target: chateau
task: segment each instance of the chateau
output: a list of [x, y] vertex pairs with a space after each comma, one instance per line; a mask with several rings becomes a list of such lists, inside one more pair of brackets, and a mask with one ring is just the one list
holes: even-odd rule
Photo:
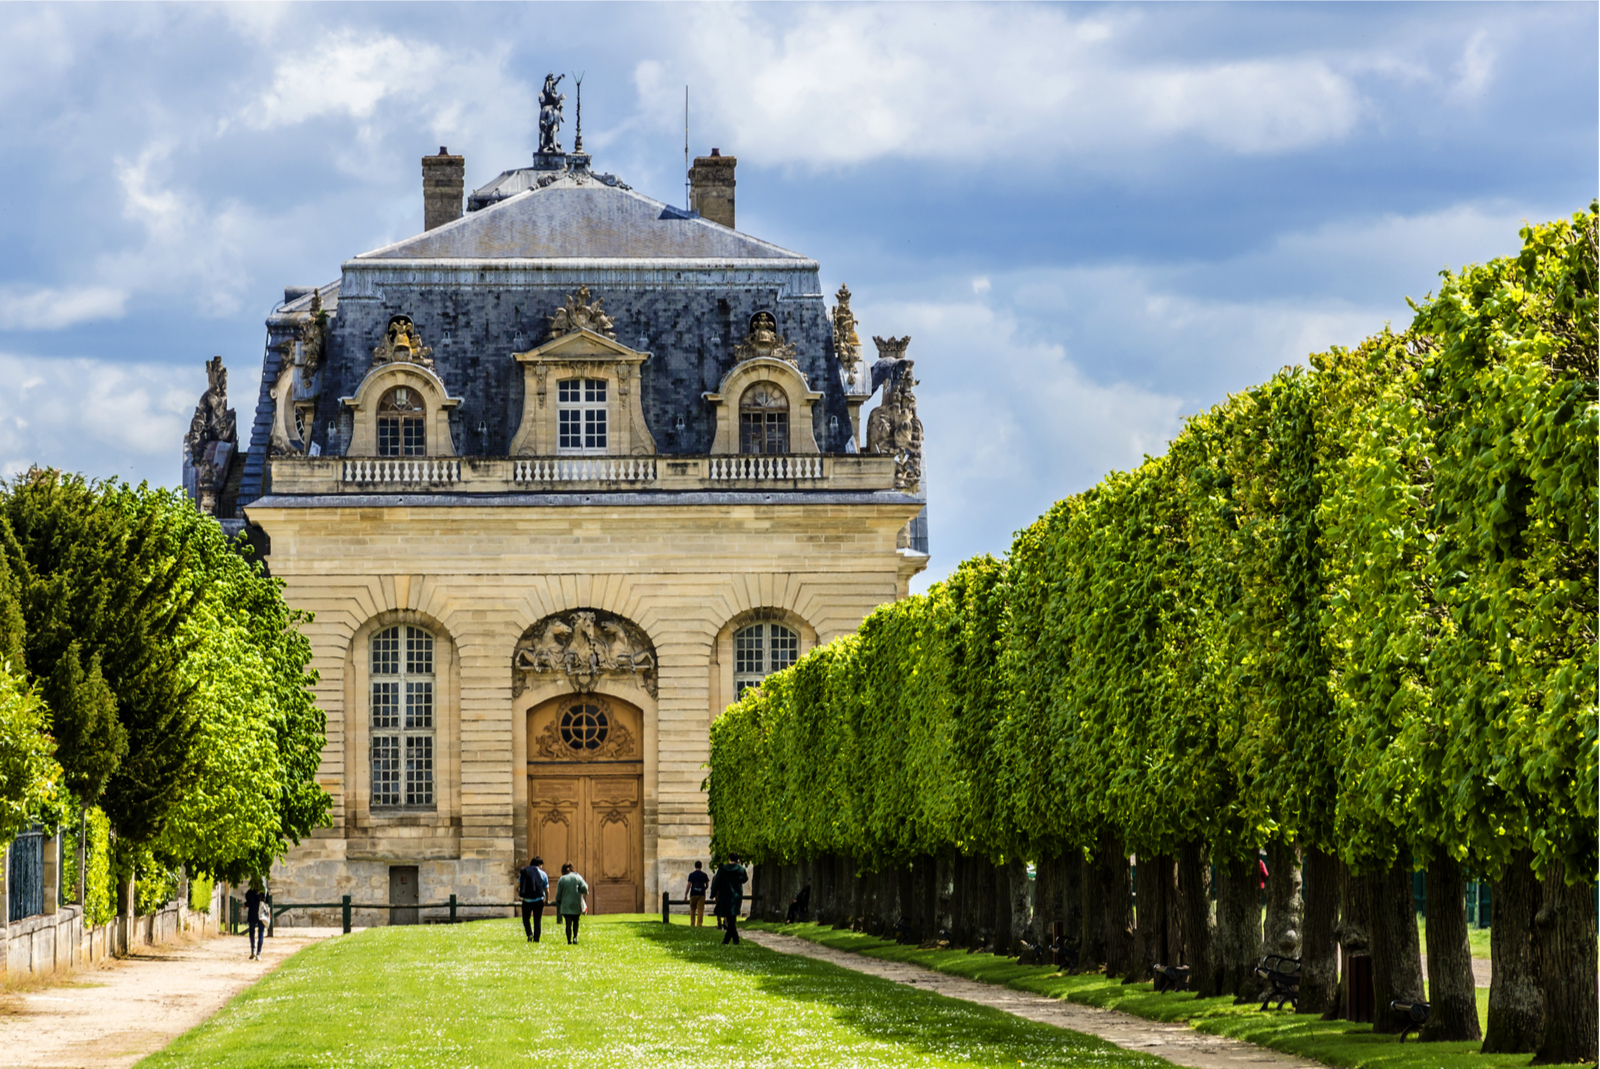
[[239, 443], [219, 359], [185, 444], [185, 487], [203, 509], [250, 535], [293, 606], [307, 610], [328, 734], [319, 779], [333, 799], [332, 825], [291, 851], [271, 875], [279, 901], [413, 904], [510, 902], [515, 868], [536, 852], [552, 867], [570, 859], [593, 887], [592, 907], [605, 912], [649, 910], [665, 889], [679, 896], [694, 859], [707, 860], [710, 829], [702, 787], [710, 723], [744, 688], [858, 624], [875, 606], [901, 596], [928, 561], [921, 445], [906, 338], [876, 338], [876, 360], [864, 359], [844, 287], [828, 306], [815, 261], [736, 230], [735, 159], [713, 151], [692, 166], [690, 210], [667, 206], [592, 168], [580, 134], [571, 153], [559, 145], [560, 96], [547, 78], [539, 153], [464, 198], [464, 158], [441, 151], [422, 160], [425, 233], [346, 259], [332, 284], [290, 287], [268, 319], [261, 392], [245, 446]]

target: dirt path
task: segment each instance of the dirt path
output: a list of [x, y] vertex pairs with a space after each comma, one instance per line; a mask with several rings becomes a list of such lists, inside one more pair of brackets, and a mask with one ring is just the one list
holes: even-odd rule
[[1192, 1069], [1327, 1069], [1318, 1062], [1276, 1052], [1234, 1039], [1201, 1033], [1181, 1024], [1151, 1021], [1121, 1012], [1084, 1006], [1000, 986], [945, 975], [920, 966], [886, 961], [825, 947], [791, 936], [753, 930], [741, 930], [741, 936], [770, 949], [825, 961], [852, 970], [915, 986], [947, 996], [999, 1009], [1022, 1018], [1098, 1036], [1126, 1049], [1151, 1054]]
[[337, 929], [282, 928], [266, 942], [261, 961], [249, 961], [245, 938], [223, 936], [192, 942], [143, 948], [128, 958], [73, 973], [50, 985], [0, 996], [0, 1061], [9, 1066], [99, 1069], [131, 1066], [141, 1058], [160, 1049], [219, 1010], [232, 996], [270, 971], [301, 947], [339, 933]]

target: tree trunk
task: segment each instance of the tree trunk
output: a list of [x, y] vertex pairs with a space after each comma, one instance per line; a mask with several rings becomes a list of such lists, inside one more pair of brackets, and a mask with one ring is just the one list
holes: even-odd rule
[[1425, 1040], [1481, 1040], [1482, 1034], [1477, 1014], [1476, 993], [1465, 907], [1465, 876], [1461, 865], [1451, 857], [1441, 854], [1429, 865], [1426, 876], [1427, 962], [1430, 1017], [1419, 1037]]
[[1493, 918], [1491, 928], [1491, 979], [1483, 1053], [1528, 1053], [1538, 1049], [1544, 1027], [1544, 1006], [1533, 942], [1534, 919], [1542, 904], [1542, 891], [1531, 869], [1532, 852], [1524, 850], [1514, 855], [1499, 880], [1492, 882]]
[[1011, 865], [1005, 863], [992, 866], [992, 879], [990, 884], [992, 907], [990, 913], [993, 935], [992, 944], [995, 955], [1006, 956], [1010, 954], [1010, 933], [1013, 923], [1013, 899], [1011, 883]]
[[1289, 957], [1299, 957], [1302, 944], [1302, 876], [1297, 851], [1293, 845], [1275, 840], [1268, 847], [1269, 874], [1266, 891], [1265, 921], [1260, 955], [1277, 954]]
[[1596, 921], [1592, 883], [1565, 883], [1566, 869], [1561, 862], [1551, 862], [1544, 876], [1542, 906], [1536, 916], [1535, 934], [1542, 987], [1545, 1027], [1533, 1064], [1595, 1062], [1597, 1043], [1597, 1014]]
[[1260, 885], [1257, 858], [1253, 855], [1218, 862], [1216, 946], [1217, 967], [1221, 973], [1219, 994], [1250, 997], [1256, 992], [1253, 971], [1261, 941]]
[[1081, 940], [1083, 932], [1083, 890], [1082, 886], [1084, 869], [1082, 850], [1073, 846], [1062, 855], [1060, 868], [1061, 892], [1061, 920], [1063, 924], [1063, 932], [1073, 941], [1078, 943], [1081, 951]]
[[1151, 978], [1155, 965], [1176, 965], [1175, 956], [1169, 952], [1172, 879], [1173, 862], [1169, 855], [1153, 855], [1139, 858], [1136, 903], [1137, 963], [1140, 980]]
[[1007, 867], [1010, 871], [1011, 909], [1012, 925], [1010, 933], [1010, 954], [1016, 955], [1022, 952], [1021, 939], [1033, 929], [1033, 887], [1027, 873], [1027, 864], [1019, 860], [1008, 863]]
[[1107, 977], [1124, 977], [1133, 967], [1132, 940], [1132, 894], [1128, 859], [1119, 829], [1105, 829], [1099, 838], [1098, 872], [1101, 883], [1101, 900], [1105, 915], [1105, 956]]
[[1209, 899], [1210, 867], [1203, 843], [1191, 842], [1181, 846], [1178, 864], [1178, 881], [1182, 912], [1185, 956], [1190, 969], [1190, 987], [1202, 997], [1212, 997], [1219, 993], [1218, 975], [1214, 966], [1213, 939]]
[[1152, 875], [1149, 857], [1138, 856], [1134, 859], [1132, 887], [1134, 904], [1130, 956], [1123, 982], [1129, 984], [1148, 979], [1152, 976], [1151, 966], [1153, 955], [1150, 945], [1152, 927], [1147, 918], [1148, 908], [1152, 895], [1149, 885]]
[[948, 933], [954, 930], [954, 902], [955, 886], [954, 851], [948, 851], [936, 859], [929, 856], [926, 860], [929, 885], [927, 902], [929, 928], [924, 938], [929, 940], [948, 939]]
[[1373, 977], [1376, 1010], [1373, 1033], [1396, 1033], [1404, 1026], [1396, 1022], [1389, 1008], [1391, 1001], [1416, 1002], [1425, 999], [1413, 888], [1413, 875], [1408, 852], [1403, 852], [1387, 869], [1374, 873], [1372, 880], [1372, 937]]
[[1104, 883], [1099, 874], [1100, 860], [1097, 854], [1093, 859], [1085, 859], [1082, 866], [1080, 911], [1081, 925], [1079, 959], [1079, 968], [1083, 971], [1093, 971], [1106, 963], [1106, 913], [1104, 899]]
[[897, 939], [902, 942], [919, 942], [923, 937], [920, 929], [921, 919], [917, 913], [914, 894], [915, 862], [908, 862], [897, 865], [895, 874], [898, 920], [899, 924]]
[[1337, 1009], [1339, 983], [1336, 927], [1339, 913], [1339, 863], [1334, 856], [1316, 848], [1307, 848], [1304, 854], [1303, 881], [1303, 921], [1301, 931], [1301, 978], [1297, 1012], [1322, 1015]]

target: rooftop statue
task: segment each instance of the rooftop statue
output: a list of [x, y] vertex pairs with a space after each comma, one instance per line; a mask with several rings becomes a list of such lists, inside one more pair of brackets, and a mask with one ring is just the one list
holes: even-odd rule
[[426, 367], [433, 367], [432, 348], [423, 345], [412, 320], [406, 315], [393, 315], [390, 319], [382, 342], [372, 350], [374, 365], [395, 361], [411, 362]]
[[540, 127], [539, 154], [562, 154], [562, 149], [557, 138], [559, 129], [562, 124], [562, 107], [565, 95], [556, 91], [559, 83], [566, 75], [547, 74], [539, 99], [540, 109], [539, 125]]
[[798, 364], [795, 345], [786, 342], [779, 334], [776, 320], [769, 312], [761, 311], [750, 318], [747, 337], [735, 347], [735, 357], [740, 362], [757, 358], [775, 358]]
[[549, 317], [551, 338], [556, 338], [581, 329], [585, 329], [608, 338], [615, 339], [613, 318], [601, 309], [602, 298], [596, 298], [591, 302], [588, 286], [581, 286], [575, 294], [569, 294], [565, 304]]
[[912, 374], [913, 362], [903, 356], [910, 338], [873, 338], [882, 358], [874, 368], [874, 382], [887, 378], [881, 403], [869, 416], [866, 452], [895, 456], [895, 484], [897, 489], [914, 490], [920, 483], [923, 435], [923, 426], [916, 414], [916, 402], [912, 389], [917, 383]]
[[197, 406], [185, 439], [184, 487], [206, 514], [215, 514], [237, 444], [235, 412], [227, 407], [227, 372], [219, 355], [206, 363], [208, 386]]
[[832, 313], [833, 338], [835, 354], [841, 365], [846, 370], [848, 385], [856, 384], [859, 359], [860, 340], [856, 330], [858, 323], [850, 308], [851, 294], [846, 284], [841, 286], [836, 295], [838, 302]]

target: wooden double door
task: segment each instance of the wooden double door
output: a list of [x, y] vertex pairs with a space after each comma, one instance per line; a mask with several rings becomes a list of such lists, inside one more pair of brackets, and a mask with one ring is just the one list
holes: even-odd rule
[[[530, 853], [541, 856], [554, 883], [563, 863], [572, 863], [591, 889], [590, 910], [597, 913], [643, 912], [642, 760], [637, 753], [637, 711], [588, 696], [576, 696], [542, 706], [530, 713], [529, 807], [528, 820]], [[603, 734], [594, 730], [597, 721], [605, 726]]]

